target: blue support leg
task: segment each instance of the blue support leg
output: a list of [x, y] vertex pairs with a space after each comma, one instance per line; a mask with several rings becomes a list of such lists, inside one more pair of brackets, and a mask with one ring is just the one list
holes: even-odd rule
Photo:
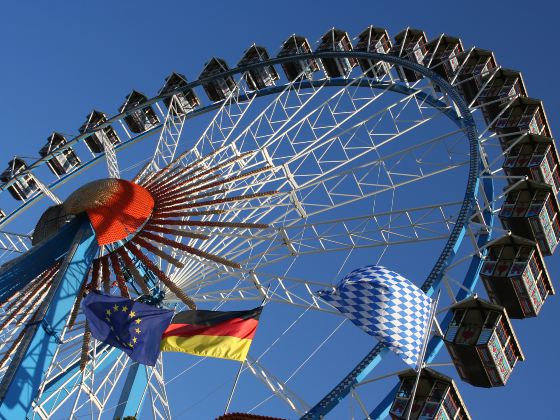
[[38, 276], [42, 272], [53, 266], [54, 263], [66, 255], [77, 232], [80, 226], [80, 223], [68, 223], [54, 236], [36, 245], [28, 251], [16, 258], [9, 261], [0, 267], [0, 301], [3, 301], [24, 287]]
[[138, 415], [141, 407], [143, 394], [147, 384], [147, 379], [146, 366], [133, 362], [128, 371], [127, 376], [119, 401], [115, 414], [115, 418], [120, 418], [122, 419], [128, 416], [135, 417]]
[[19, 350], [12, 360], [0, 384], [0, 418], [24, 419], [30, 410], [44, 376], [52, 360], [53, 355], [60, 342], [59, 334], [64, 327], [80, 287], [88, 272], [92, 261], [96, 254], [98, 248], [94, 232], [87, 218], [79, 218], [70, 223], [80, 224], [76, 233], [64, 261], [45, 298], [37, 310], [36, 322], [26, 325], [25, 334], [21, 342]]

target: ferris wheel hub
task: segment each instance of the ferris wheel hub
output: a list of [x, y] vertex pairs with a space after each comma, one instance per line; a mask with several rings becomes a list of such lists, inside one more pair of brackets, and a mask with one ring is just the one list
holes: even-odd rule
[[75, 215], [86, 212], [96, 234], [98, 245], [105, 245], [123, 240], [136, 232], [146, 223], [153, 211], [155, 202], [153, 196], [144, 188], [132, 182], [120, 179], [101, 179], [89, 183], [74, 191], [63, 203], [64, 212]]

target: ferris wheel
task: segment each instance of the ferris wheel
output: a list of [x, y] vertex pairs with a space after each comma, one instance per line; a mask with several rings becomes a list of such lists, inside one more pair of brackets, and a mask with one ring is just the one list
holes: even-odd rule
[[[94, 109], [72, 139], [54, 131], [34, 162], [13, 156], [0, 178], [0, 413], [10, 418], [180, 418], [200, 409], [209, 419], [221, 415], [237, 368], [229, 362], [165, 353], [153, 368], [132, 363], [124, 353], [91, 338], [81, 306], [83, 296], [94, 289], [179, 311], [191, 309], [249, 309], [265, 302], [259, 329], [233, 398], [234, 411], [286, 418], [401, 418], [410, 404], [413, 418], [471, 418], [452, 374], [479, 388], [505, 386], [517, 362], [525, 359], [511, 320], [537, 316], [548, 295], [555, 292], [543, 257], [552, 255], [560, 238], [560, 210], [556, 196], [560, 187], [559, 159], [541, 101], [529, 97], [520, 72], [499, 66], [492, 52], [476, 48], [465, 49], [460, 39], [444, 34], [429, 41], [424, 31], [407, 28], [391, 39], [386, 29], [370, 26], [353, 38], [335, 27], [320, 37], [315, 48], [304, 36], [291, 35], [273, 59], [262, 45], [251, 45], [233, 69], [221, 58], [211, 57], [194, 83], [180, 73], [171, 73], [155, 97], [132, 90], [114, 117]], [[373, 340], [354, 327], [335, 308], [318, 296], [317, 291], [331, 288], [347, 273], [365, 264], [381, 264], [405, 275], [430, 296], [441, 290], [437, 329], [428, 344], [419, 393], [410, 401], [414, 373]]]

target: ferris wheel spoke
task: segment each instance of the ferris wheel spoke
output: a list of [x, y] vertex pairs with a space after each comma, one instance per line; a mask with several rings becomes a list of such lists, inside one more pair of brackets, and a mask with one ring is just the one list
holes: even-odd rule
[[[306, 279], [286, 275], [282, 275], [254, 270], [247, 271], [239, 270], [228, 272], [216, 270], [210, 273], [203, 274], [199, 272], [193, 273], [191, 282], [182, 284], [186, 291], [193, 296], [194, 300], [207, 302], [248, 301], [259, 302], [265, 300], [275, 301], [295, 306], [317, 310], [340, 316], [339, 312], [318, 298], [315, 293], [318, 290], [332, 287], [330, 282]], [[233, 277], [235, 285], [231, 285]]]
[[161, 354], [155, 366], [149, 369], [149, 372], [147, 384], [147, 389], [151, 404], [153, 417], [155, 419], [171, 420], [172, 416], [167, 397], [167, 393], [164, 378], [163, 361]]
[[[318, 86], [311, 85], [304, 88], [295, 80], [285, 86], [283, 90], [276, 97], [259, 115], [251, 120], [241, 133], [234, 138], [231, 143], [234, 144], [240, 143], [244, 147], [244, 140], [249, 134], [249, 138], [253, 138], [257, 136], [261, 137], [264, 135], [258, 131], [264, 129], [274, 132], [281, 130], [288, 125], [295, 116], [310, 103], [322, 89], [326, 83], [326, 81]], [[193, 149], [195, 156], [201, 150], [215, 150], [223, 146], [225, 140], [224, 136], [217, 136], [207, 135], [212, 133], [208, 128], [202, 137], [195, 144]]]
[[304, 284], [303, 288], [300, 284], [291, 284], [287, 281], [284, 281], [279, 277], [268, 279], [267, 289], [257, 290], [253, 284], [245, 287], [234, 287], [229, 290], [220, 290], [212, 291], [196, 294], [194, 300], [198, 302], [215, 303], [223, 303], [239, 301], [249, 302], [253, 305], [257, 305], [262, 302], [264, 294], [268, 302], [273, 302], [288, 305], [296, 308], [316, 311], [339, 317], [340, 313], [333, 308], [319, 300], [312, 289]]
[[[299, 199], [301, 205], [311, 209], [306, 213], [307, 217], [335, 209], [339, 206], [343, 206], [347, 204], [391, 190], [447, 171], [436, 171], [436, 173], [430, 174], [426, 174], [422, 177], [414, 178], [392, 186], [388, 185], [373, 185], [364, 182], [363, 185], [359, 185], [362, 190], [352, 195], [348, 187], [339, 194], [333, 194], [340, 185], [340, 180], [333, 178], [329, 180], [332, 186], [330, 192], [322, 182], [318, 182], [310, 191], [305, 191], [306, 195]], [[320, 193], [327, 195], [327, 199], [323, 199], [321, 202], [309, 203], [310, 200], [306, 201], [307, 197], [317, 198], [312, 195], [318, 189]], [[278, 225], [288, 226], [292, 223], [297, 223], [298, 218], [291, 222], [286, 224], [280, 217], [269, 223], [273, 226]], [[367, 175], [371, 174], [371, 168], [367, 167], [363, 168], [366, 175], [361, 174], [360, 177], [352, 177], [353, 181], [357, 178], [365, 179]], [[208, 242], [208, 247], [212, 244], [212, 248], [204, 248], [215, 250], [217, 249], [215, 244]], [[364, 191], [368, 186], [370, 189], [374, 188], [373, 192]], [[348, 174], [342, 174], [341, 178], [344, 179]], [[285, 197], [291, 198], [288, 194]], [[339, 202], [334, 202], [336, 198]], [[454, 167], [447, 170], [455, 169]]]
[[[139, 174], [138, 179], [151, 182], [148, 174], [151, 170], [152, 176], [161, 176], [156, 171], [168, 172], [191, 166], [195, 163], [202, 164], [207, 167], [213, 166], [214, 159], [222, 157], [224, 149], [235, 147], [232, 143], [226, 143], [252, 105], [255, 95], [246, 91], [243, 86], [237, 86], [221, 104], [212, 120], [196, 143], [194, 147], [174, 159], [175, 154], [186, 118], [186, 114], [177, 110], [176, 96], [172, 97], [165, 123], [152, 160]], [[196, 144], [207, 142], [211, 138], [215, 138], [216, 142], [211, 144], [210, 153], [203, 158]], [[247, 100], [237, 101], [243, 95]], [[236, 155], [238, 150], [234, 149], [232, 155]], [[222, 145], [215, 146], [218, 142]]]
[[[224, 101], [210, 123], [195, 144], [191, 152], [183, 156], [181, 160], [184, 166], [200, 158], [200, 152], [205, 149], [207, 154], [208, 152], [221, 150], [225, 144], [229, 146], [228, 141], [231, 137], [250, 108], [254, 101], [256, 95], [246, 91], [243, 85], [237, 85], [237, 88], [232, 90], [228, 96]], [[249, 99], [246, 101], [239, 101], [235, 100], [243, 93]], [[206, 148], [200, 147], [200, 144], [208, 146]], [[219, 152], [216, 156], [220, 156]]]
[[[270, 265], [279, 260], [299, 255], [330, 252], [367, 247], [384, 246], [443, 239], [447, 237], [453, 225], [453, 214], [458, 211], [459, 202], [449, 202], [435, 205], [376, 213], [344, 219], [323, 220], [317, 222], [299, 221], [299, 223], [290, 223], [276, 230], [264, 231], [253, 237], [247, 230], [247, 238], [224, 235], [222, 240], [207, 248], [203, 243], [203, 248], [239, 261], [245, 269]], [[185, 264], [185, 268], [176, 270], [173, 274], [174, 281], [184, 285], [184, 279], [199, 281], [217, 268], [208, 264], [202, 265], [194, 259], [189, 259]], [[212, 237], [220, 239], [221, 235], [217, 230], [209, 231], [218, 233]], [[264, 234], [267, 240], [261, 239]]]
[[120, 172], [116, 153], [114, 145], [110, 138], [102, 131], [100, 136], [103, 146], [105, 152], [105, 156], [109, 177], [117, 179], [120, 178]]
[[[201, 160], [203, 155], [205, 155], [204, 164], [208, 167], [221, 165], [225, 161], [235, 158], [240, 152], [235, 140], [225, 144], [226, 137], [222, 129], [210, 130], [222, 120], [216, 116], [206, 130], [194, 147], [187, 152], [174, 162], [173, 164], [191, 165]], [[288, 97], [295, 95], [298, 99], [297, 103], [300, 105], [304, 104], [312, 98], [321, 88], [315, 89], [313, 94], [311, 95], [303, 90], [296, 89], [294, 95], [293, 86], [294, 82], [291, 82], [265, 110], [261, 112], [261, 118], [268, 111], [274, 112], [278, 108], [283, 108], [286, 102]], [[238, 159], [237, 164], [224, 169], [224, 177], [236, 173], [244, 168], [250, 169], [256, 165], [249, 166], [249, 157], [242, 159]], [[246, 134], [250, 129], [260, 118], [256, 118], [251, 121], [248, 127], [238, 137]], [[293, 107], [284, 109], [286, 115], [300, 110], [298, 106], [291, 106]], [[227, 135], [230, 135], [235, 125], [230, 125]], [[221, 110], [228, 111], [225, 103]], [[265, 159], [265, 164], [270, 164], [270, 159]], [[266, 151], [262, 153], [266, 157]], [[208, 154], [208, 149], [212, 152]]]
[[152, 159], [141, 172], [140, 170], [134, 182], [142, 181], [148, 173], [157, 171], [172, 163], [180, 140], [187, 114], [183, 110], [177, 95], [173, 95], [169, 102], [168, 111], [164, 121], [163, 127]]
[[[56, 383], [69, 374], [73, 375], [78, 373], [80, 364], [80, 357], [82, 349], [82, 345], [84, 332], [85, 320], [81, 313], [74, 325], [73, 329], [66, 328], [61, 336], [62, 342], [57, 348], [53, 356], [53, 360], [45, 376], [42, 386], [39, 391], [40, 394], [50, 388], [56, 388]], [[100, 348], [96, 356], [101, 356], [103, 352]]]
[[[227, 247], [219, 251], [233, 259], [249, 255], [248, 258], [242, 260], [242, 270], [224, 270], [192, 261], [188, 268], [179, 276], [174, 277], [176, 282], [197, 300], [212, 302], [235, 300], [248, 300], [257, 301], [264, 297], [276, 301], [304, 307], [310, 304], [318, 310], [325, 310], [326, 305], [321, 303], [314, 294], [316, 290], [330, 286], [330, 284], [280, 276], [263, 275], [259, 274], [263, 269], [285, 259], [291, 259], [304, 255], [338, 252], [362, 247], [391, 246], [404, 243], [419, 243], [431, 240], [443, 240], [447, 238], [453, 226], [453, 215], [458, 211], [460, 201], [431, 206], [387, 212], [353, 218], [313, 223], [305, 222], [280, 229], [278, 233], [272, 232], [269, 242], [274, 244], [259, 251], [259, 241], [248, 242], [242, 246], [229, 245], [231, 252]], [[232, 276], [238, 279], [235, 287], [230, 286]], [[221, 290], [215, 287], [223, 282], [229, 285]], [[403, 235], [398, 229], [408, 230], [407, 235]], [[372, 232], [376, 232], [378, 236], [371, 238]], [[271, 290], [269, 286], [278, 287]]]
[[[369, 147], [362, 147], [362, 154], [375, 152], [379, 156], [369, 162], [370, 165], [380, 165], [387, 161], [391, 161], [394, 167], [406, 156], [413, 153], [417, 154], [416, 160], [424, 161], [430, 150], [439, 145], [446, 146], [447, 139], [463, 132], [462, 128], [412, 145], [385, 155], [379, 155], [374, 141]], [[272, 184], [283, 181], [284, 183], [288, 182], [295, 177], [294, 173], [285, 169], [273, 168], [270, 172], [233, 184], [228, 191], [232, 193], [243, 193], [259, 191], [263, 186]], [[363, 155], [354, 158], [335, 160], [329, 160], [330, 164], [335, 164], [339, 165], [325, 172], [321, 171], [317, 171], [316, 173], [302, 172], [300, 176], [307, 178], [316, 177], [314, 178], [325, 177], [340, 169], [351, 165], [352, 161]], [[254, 164], [251, 166], [256, 166], [266, 164], [266, 160], [256, 161], [253, 158]], [[321, 156], [316, 158], [317, 166], [321, 165]], [[389, 177], [395, 170], [394, 168], [388, 168]], [[333, 138], [329, 140], [336, 140], [341, 143], [341, 138]], [[306, 183], [310, 184], [314, 181], [308, 179]], [[430, 162], [432, 166], [436, 164], [435, 162]], [[297, 157], [303, 159], [308, 157]], [[347, 142], [344, 147], [348, 147]], [[296, 183], [294, 179], [291, 183]], [[285, 185], [281, 183], [281, 187]]]
[[38, 190], [42, 192], [45, 196], [49, 198], [56, 204], [61, 204], [62, 200], [57, 196], [54, 193], [51, 189], [36, 177], [33, 178], [38, 188]]
[[[252, 139], [248, 148], [263, 148], [263, 153], [275, 158], [279, 158], [275, 150], [267, 151], [268, 147], [278, 143], [282, 140], [290, 137], [290, 132], [295, 130], [300, 135], [303, 124], [309, 129], [312, 136], [316, 141], [341, 126], [344, 122], [349, 121], [388, 90], [388, 87], [381, 93], [372, 94], [373, 99], [369, 98], [366, 104], [355, 105], [365, 99], [348, 94], [348, 90], [353, 84], [352, 83], [332, 96], [320, 106], [314, 108], [306, 115], [295, 123], [287, 119], [278, 121], [267, 115], [266, 111], [271, 110], [276, 111], [286, 104], [281, 101], [274, 101], [274, 107], [270, 106], [246, 128], [242, 134], [231, 142], [238, 142], [239, 138], [243, 137], [243, 143], [238, 145], [236, 149], [243, 150], [247, 148], [247, 138]], [[335, 110], [341, 105], [337, 103], [332, 108], [328, 102], [339, 98], [346, 93], [354, 103], [350, 112], [346, 110]], [[291, 119], [304, 106], [308, 104], [310, 98], [305, 102], [290, 106], [287, 112], [285, 108], [281, 114], [288, 115]], [[330, 114], [330, 122], [318, 124], [317, 117]], [[198, 142], [193, 150], [203, 150], [205, 145]], [[344, 120], [337, 120], [336, 113], [344, 116]], [[261, 124], [261, 119], [264, 115], [267, 124]], [[223, 144], [222, 136], [218, 136], [218, 143]], [[397, 101], [388, 107], [393, 107], [401, 102]], [[276, 128], [272, 123], [282, 122]], [[306, 145], [306, 141], [297, 143], [301, 145]], [[399, 127], [394, 119], [394, 126]], [[252, 130], [254, 124], [257, 130]], [[420, 90], [411, 94], [416, 95]], [[296, 109], [294, 113], [291, 108]]]
[[[436, 205], [419, 209], [404, 210], [381, 213], [377, 215], [357, 217], [345, 219], [295, 225], [284, 228], [282, 232], [283, 241], [292, 253], [299, 255], [316, 250], [327, 252], [331, 250], [335, 251], [342, 247], [359, 247], [374, 246], [379, 242], [389, 245], [391, 237], [395, 237], [397, 243], [403, 240], [428, 240], [439, 239], [448, 235], [454, 221], [445, 215], [448, 210], [447, 205], [441, 206]], [[460, 203], [453, 203], [449, 205], [455, 207]]]
[[[270, 171], [271, 176], [267, 178], [262, 177], [260, 183], [258, 178], [251, 178], [242, 183], [238, 183], [232, 187], [233, 192], [253, 191], [257, 191], [263, 188], [264, 185], [270, 185], [276, 183], [282, 182], [281, 186], [287, 186], [287, 188], [291, 189], [290, 198], [294, 203], [294, 205], [299, 211], [300, 215], [308, 216], [307, 215], [304, 208], [300, 201], [302, 201], [298, 196], [294, 187], [294, 176], [285, 165], [283, 171]], [[306, 152], [307, 156], [302, 156], [299, 163], [296, 159], [296, 155], [292, 150], [292, 162], [297, 162], [300, 168], [303, 163], [306, 163], [306, 158], [309, 156], [313, 156], [314, 160], [318, 163], [319, 170], [322, 170], [321, 165], [321, 160], [328, 161], [325, 157], [324, 153], [317, 158], [317, 149], [310, 149], [309, 150], [309, 145], [305, 145], [308, 149]], [[407, 179], [407, 181], [402, 184], [397, 184], [397, 188], [398, 187], [412, 181], [409, 179], [419, 174], [412, 174], [401, 171], [394, 170], [393, 172], [386, 170], [388, 178], [393, 177], [403, 179]], [[252, 204], [249, 201], [240, 205], [235, 206], [236, 208], [229, 207], [230, 218], [233, 219], [233, 216], [239, 215], [239, 211], [243, 209], [243, 207], [248, 207]], [[330, 173], [340, 169], [342, 167], [350, 164], [353, 159], [349, 158], [345, 155], [345, 159], [340, 159], [336, 162], [340, 165], [330, 169]], [[266, 207], [261, 204], [258, 209], [256, 207], [252, 212], [251, 216], [255, 217], [260, 218], [264, 217], [265, 213], [268, 211]], [[398, 129], [402, 129], [397, 122], [401, 115], [402, 109], [400, 109], [393, 113], [388, 112], [393, 121], [392, 125]], [[329, 192], [328, 186], [326, 189], [328, 194], [328, 200], [332, 200], [333, 197], [338, 198], [342, 197], [346, 197], [350, 194], [345, 193], [338, 196], [336, 190], [332, 188]], [[312, 174], [303, 174], [300, 176], [308, 178], [303, 181], [309, 183], [313, 182], [309, 178], [317, 178], [324, 174]], [[262, 161], [266, 161], [271, 162], [273, 158], [269, 152], [264, 149], [262, 155]], [[359, 157], [377, 149], [377, 145], [374, 141], [367, 151], [360, 150], [361, 154], [357, 157]], [[203, 244], [206, 249], [210, 249], [211, 246], [220, 242], [219, 239], [214, 239]], [[436, 116], [441, 115], [441, 113], [439, 112], [432, 116], [425, 118], [422, 123], [422, 120], [412, 120], [417, 124], [421, 124], [428, 121]], [[374, 130], [365, 129], [366, 125], [364, 124], [358, 124], [354, 128], [350, 128], [350, 130], [355, 130], [357, 126], [359, 128], [364, 128], [368, 136], [372, 136], [372, 131]], [[327, 138], [327, 143], [332, 143], [336, 138], [339, 143], [343, 143], [340, 136], [331, 137]], [[358, 188], [358, 194], [354, 197], [359, 200], [361, 196], [360, 185], [360, 180], [356, 179], [356, 183]], [[275, 135], [279, 138], [283, 138], [283, 134], [278, 135], [275, 130], [269, 137], [271, 138]], [[316, 194], [315, 193], [322, 188], [317, 186], [316, 190], [311, 190], [308, 195]], [[451, 133], [447, 135], [441, 136], [439, 140], [444, 139], [453, 135], [455, 133]], [[353, 149], [347, 140], [344, 145], [350, 150]], [[396, 132], [396, 134], [392, 134], [393, 137], [398, 137], [403, 134], [400, 132]], [[216, 158], [224, 159], [226, 157], [216, 154]], [[230, 149], [233, 153], [239, 149], [239, 147]], [[408, 105], [411, 101], [403, 101], [404, 105]], [[167, 272], [171, 272], [173, 270], [168, 265]], [[363, 105], [359, 108], [354, 106], [354, 111], [357, 109], [363, 109]], [[252, 155], [248, 160], [254, 159], [257, 155]], [[280, 177], [281, 172], [285, 176], [285, 180]], [[294, 125], [286, 128], [286, 130], [291, 130]], [[329, 133], [333, 131], [333, 126], [329, 126], [330, 130]], [[244, 218], [249, 218], [251, 217], [245, 214]], [[345, 120], [348, 120], [348, 116], [345, 114]], [[209, 216], [205, 219], [208, 220], [213, 217]], [[299, 121], [306, 121], [305, 117]], [[321, 136], [315, 135], [315, 138], [320, 138]], [[423, 178], [430, 175], [423, 174]], [[234, 169], [232, 166], [230, 170], [231, 173]], [[343, 181], [338, 185], [342, 185], [345, 183]], [[349, 203], [352, 201], [350, 199], [345, 203]], [[262, 145], [263, 139], [259, 138]], [[264, 143], [269, 142], [269, 140], [264, 140]], [[379, 192], [387, 191], [386, 188]], [[255, 214], [260, 211], [260, 216]], [[461, 130], [456, 130], [455, 134], [459, 132]], [[427, 142], [437, 141], [433, 139]], [[325, 139], [325, 134], [323, 134], [322, 138]], [[385, 187], [388, 188], [389, 184], [386, 184]], [[332, 107], [328, 110], [332, 112]], [[386, 139], [384, 144], [388, 144]], [[323, 201], [328, 202], [327, 200], [320, 199]], [[319, 211], [323, 211], [325, 209], [319, 209]], [[403, 132], [406, 133], [406, 129], [403, 130]], [[290, 186], [290, 180], [293, 183]], [[394, 108], [397, 104], [393, 104]], [[312, 124], [316, 124], [315, 120]], [[328, 163], [332, 166], [332, 162]], [[245, 167], [247, 167], [247, 163], [245, 163]], [[412, 98], [416, 95], [411, 95]], [[198, 152], [199, 156], [202, 153]], [[449, 169], [455, 169], [453, 168], [446, 168]], [[310, 122], [308, 125], [312, 125]], [[272, 156], [275, 156], [273, 152]], [[422, 174], [422, 171], [418, 172]], [[358, 178], [355, 175], [354, 178]], [[305, 184], [304, 187], [308, 187]], [[226, 241], [224, 238], [222, 241]], [[363, 184], [366, 185], [365, 181]], [[284, 128], [286, 125], [284, 123]], [[362, 149], [364, 149], [362, 144]], [[259, 144], [257, 141], [257, 145]], [[329, 145], [327, 149], [330, 147]], [[335, 183], [335, 187], [337, 186]], [[323, 203], [317, 204], [319, 205]], [[194, 262], [191, 264], [195, 264]], [[293, 216], [297, 217], [296, 215]]]
[[[88, 407], [89, 400], [93, 397], [97, 402], [96, 406], [99, 410], [99, 417], [107, 408], [107, 404], [109, 400], [117, 390], [117, 383], [127, 369], [130, 363], [127, 356], [117, 351], [119, 354], [109, 367], [107, 371], [96, 367], [95, 360], [84, 372], [89, 369], [92, 373], [89, 378], [91, 382], [84, 390], [84, 399], [83, 403], [76, 405], [76, 410], [74, 414], [77, 418], [79, 411], [84, 410], [89, 411], [90, 407]], [[85, 388], [83, 384], [86, 374], [82, 379], [82, 389]], [[108, 353], [106, 357], [110, 357]], [[78, 397], [76, 400], [79, 401]]]
[[[290, 201], [295, 205], [293, 210], [304, 209], [304, 215], [308, 217], [374, 196], [381, 193], [389, 191], [465, 166], [467, 162], [463, 162], [430, 172], [403, 175], [403, 181], [394, 185], [377, 183], [375, 167], [379, 162], [374, 162], [359, 167], [350, 169], [324, 179], [320, 179], [313, 184], [308, 183], [305, 188], [300, 188], [295, 195], [294, 191], [282, 194], [278, 194], [275, 199], [269, 198], [262, 199], [257, 207], [251, 200], [237, 205], [237, 203], [223, 206], [229, 211], [217, 216], [221, 220], [237, 220], [239, 216], [243, 220], [264, 221], [267, 214], [274, 215], [274, 210]], [[216, 236], [202, 245], [205, 250], [218, 251], [227, 241], [232, 242], [232, 238], [222, 238], [221, 240]], [[285, 212], [273, 218], [270, 223], [274, 224], [282, 221], [281, 225], [286, 225], [286, 216], [290, 214]], [[239, 215], [245, 206], [251, 205], [249, 214]], [[294, 214], [292, 224], [301, 218]], [[350, 183], [343, 181], [350, 180]]]
[[[299, 310], [311, 309], [311, 310], [335, 316], [339, 315], [336, 311], [331, 308], [318, 304], [316, 305], [309, 301], [305, 296], [296, 294], [292, 292], [280, 293], [274, 292], [270, 294], [270, 298], [268, 302], [290, 306]], [[262, 300], [261, 296], [255, 295], [251, 296], [250, 294], [246, 293], [241, 294], [234, 291], [231, 293], [222, 295], [217, 293], [211, 293], [203, 295], [198, 302], [201, 303], [205, 302], [223, 305], [222, 304], [230, 302], [249, 302], [250, 305], [257, 306]], [[310, 298], [314, 298], [314, 296], [309, 296]]]
[[[330, 177], [323, 177], [323, 173], [310, 173], [300, 175], [307, 178], [304, 183], [303, 187], [298, 185], [296, 189], [292, 185], [288, 186], [291, 180], [294, 185], [294, 174], [278, 171], [273, 171], [260, 178], [254, 178], [247, 180], [245, 184], [241, 184], [234, 187], [235, 192], [254, 191], [261, 190], [263, 185], [273, 185], [276, 189], [289, 188], [293, 198], [293, 191], [300, 191], [304, 189], [326, 183], [328, 181], [335, 183], [337, 179], [342, 175], [355, 175], [350, 173], [357, 169], [350, 169], [345, 172], [339, 173]], [[419, 176], [427, 177], [432, 174], [420, 172], [414, 174], [393, 170], [388, 172], [389, 176], [400, 177], [404, 179], [414, 177], [412, 176], [421, 177]], [[370, 162], [370, 166], [380, 164], [384, 161], [381, 159]], [[240, 209], [244, 206], [250, 206], [251, 202], [247, 202], [242, 205], [235, 205]], [[449, 165], [443, 169], [453, 169], [458, 166]], [[403, 153], [412, 152], [415, 148], [411, 148]], [[400, 154], [395, 153], [390, 157], [395, 158]], [[359, 195], [361, 185], [357, 185]], [[363, 171], [367, 166], [359, 168]], [[282, 176], [286, 176], [286, 180], [282, 180]], [[458, 165], [464, 165], [466, 162], [462, 162]], [[284, 182], [279, 185], [278, 182]], [[348, 165], [347, 161], [344, 165]], [[359, 184], [359, 180], [356, 182]]]
[[[390, 89], [386, 89], [381, 93], [377, 93], [368, 101], [357, 106], [353, 102], [343, 114], [344, 118], [340, 119], [330, 106], [330, 100], [339, 99], [337, 94], [309, 112], [296, 121], [290, 121], [290, 124], [285, 124], [267, 135], [260, 134], [254, 137], [254, 142], [258, 137], [260, 141], [260, 147], [268, 150], [272, 160], [281, 160], [287, 163], [291, 162], [288, 156], [297, 156], [310, 153], [325, 143], [325, 139], [337, 137], [330, 135], [339, 130], [347, 123], [351, 124], [357, 115], [365, 112], [371, 104]], [[363, 125], [367, 121], [377, 117], [391, 108], [401, 104], [399, 99], [373, 115], [366, 117], [362, 122], [353, 125]], [[281, 147], [287, 140], [289, 141], [290, 148]], [[355, 127], [346, 128], [347, 132]], [[347, 91], [343, 90], [340, 95]]]
[[[266, 385], [271, 389], [273, 384], [284, 386], [288, 390], [286, 384], [296, 376], [301, 370], [323, 347], [337, 332], [340, 328], [348, 319], [343, 318], [341, 322], [333, 329], [329, 333], [311, 352], [292, 372], [283, 382], [275, 378], [275, 383]], [[307, 404], [291, 391], [287, 395], [296, 397], [296, 401], [289, 398], [286, 401], [295, 412], [297, 408], [293, 402], [299, 402], [301, 404], [306, 405]], [[262, 404], [267, 401], [271, 397], [268, 397], [249, 410], [252, 411]], [[287, 394], [281, 394], [280, 397], [284, 398]], [[261, 355], [256, 362], [259, 362], [263, 355]], [[273, 393], [274, 396], [277, 393]]]
[[375, 176], [375, 168], [368, 164], [354, 171], [350, 171], [309, 184], [297, 191], [299, 200], [305, 210], [307, 216], [310, 217], [329, 210], [337, 206], [344, 206], [382, 193], [400, 188], [466, 166], [468, 162], [461, 162], [428, 172], [420, 173], [399, 173], [404, 180], [397, 183], [382, 183], [370, 182], [370, 177]]
[[267, 387], [268, 387], [273, 394], [284, 401], [297, 415], [302, 415], [311, 408], [307, 402], [288, 387], [284, 382], [279, 379], [267, 369], [257, 360], [248, 357], [246, 362], [247, 366], [247, 370], [251, 373]]
[[[328, 124], [321, 126], [321, 130], [327, 126], [328, 130], [320, 135], [317, 134], [316, 122], [305, 120], [300, 121], [296, 127], [292, 126], [286, 132], [276, 136], [276, 141], [258, 139], [262, 143], [257, 145], [272, 164], [282, 166], [288, 180], [297, 186], [305, 184], [309, 177], [308, 172], [310, 170], [327, 175], [363, 156], [374, 151], [405, 134], [410, 130], [434, 119], [438, 114], [422, 119], [407, 127], [399, 127], [398, 131], [378, 133], [368, 122], [377, 117], [377, 125], [382, 120], [388, 118], [392, 120], [391, 125], [394, 125], [394, 116], [387, 110], [392, 106], [396, 106], [397, 102], [382, 110], [339, 131], [340, 123], [331, 128]], [[305, 141], [297, 140], [305, 135], [301, 129], [304, 125], [310, 140]], [[353, 119], [359, 110], [351, 110], [345, 121]], [[304, 172], [300, 171], [304, 163], [313, 165]], [[289, 134], [289, 130], [297, 127], [297, 136]], [[364, 137], [370, 140], [368, 142], [364, 141]], [[330, 135], [337, 131], [334, 135]]]
[[[388, 105], [384, 108], [352, 124], [348, 127], [344, 127], [343, 124], [352, 120], [371, 103], [367, 103], [356, 109], [348, 112], [346, 118], [333, 124], [322, 124], [320, 135], [316, 134], [316, 130], [317, 121], [302, 121], [301, 124], [305, 122], [311, 127], [313, 134], [313, 138], [306, 142], [302, 142], [305, 147], [298, 151], [295, 156], [287, 160], [287, 164], [291, 163], [296, 160], [311, 153], [316, 153], [335, 140], [346, 135], [350, 140], [357, 129], [363, 126], [367, 128], [370, 133], [375, 131], [375, 126], [384, 118], [389, 117], [395, 131], [382, 134], [390, 136], [392, 140], [402, 134], [402, 129], [397, 122], [400, 112], [394, 113], [393, 109], [399, 106], [405, 107], [409, 104], [405, 99], [401, 99]], [[330, 156], [337, 162], [353, 158], [348, 152], [352, 149], [351, 145], [345, 145], [344, 152], [340, 157]], [[326, 163], [331, 161], [324, 158], [328, 150], [320, 155], [319, 161], [324, 160]], [[385, 142], [374, 143], [373, 146], [377, 148], [385, 144]], [[416, 95], [422, 91], [419, 90], [410, 96]], [[357, 144], [354, 148], [359, 151], [360, 147]], [[373, 120], [374, 126], [370, 124]], [[349, 132], [353, 135], [348, 136]]]
[[[454, 221], [445, 215], [443, 207], [434, 206], [420, 211], [403, 211], [389, 212], [376, 217], [366, 216], [347, 219], [309, 223], [280, 228], [279, 238], [275, 241], [277, 245], [271, 247], [263, 253], [253, 253], [249, 259], [241, 261], [244, 266], [248, 266], [251, 262], [280, 249], [286, 249], [279, 255], [303, 255], [315, 253], [334, 252], [351, 249], [400, 244], [411, 242], [419, 242], [442, 239], [448, 236]], [[240, 257], [240, 252], [236, 250], [232, 256]], [[383, 223], [378, 220], [381, 218], [385, 219]], [[224, 255], [230, 255], [224, 249]]]

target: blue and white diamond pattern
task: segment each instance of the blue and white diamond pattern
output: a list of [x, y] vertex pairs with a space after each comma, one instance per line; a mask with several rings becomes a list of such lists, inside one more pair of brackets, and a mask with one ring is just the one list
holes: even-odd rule
[[429, 324], [432, 301], [424, 292], [408, 280], [400, 275], [381, 266], [369, 265], [353, 271], [341, 280], [334, 290], [323, 290], [318, 292], [319, 296], [337, 309], [358, 326], [401, 356], [406, 363], [413, 367], [417, 366], [426, 330]]

